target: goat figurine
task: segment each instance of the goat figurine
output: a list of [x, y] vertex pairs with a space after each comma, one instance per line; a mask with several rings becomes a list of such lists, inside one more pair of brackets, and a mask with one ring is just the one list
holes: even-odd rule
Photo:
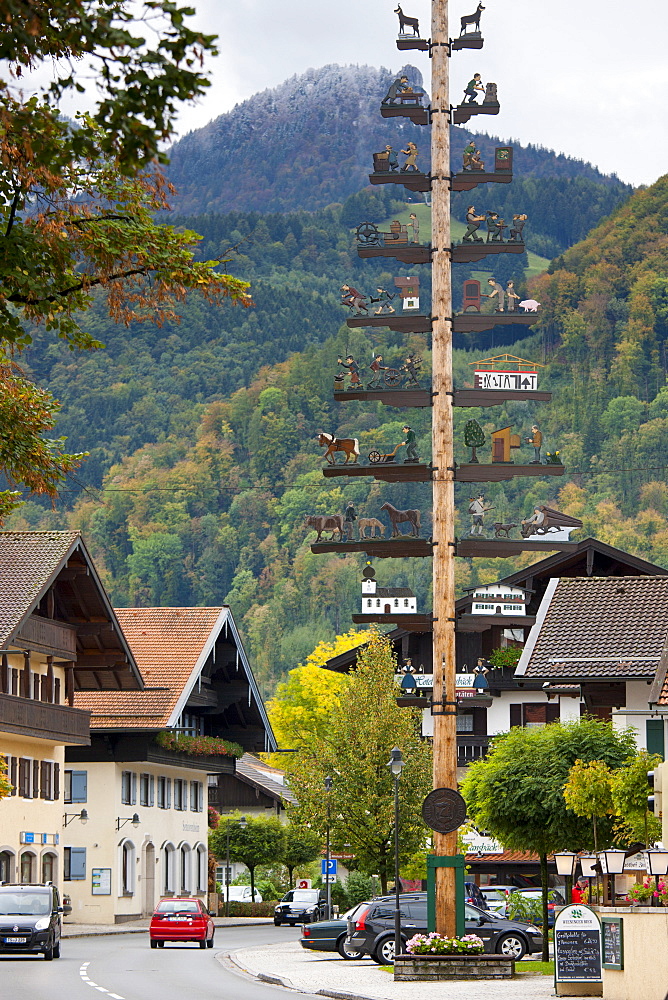
[[413, 29], [413, 34], [415, 37], [419, 37], [419, 19], [405, 16], [400, 5], [399, 4], [394, 12], [398, 15], [400, 24], [399, 33], [401, 35], [407, 34], [406, 27]]
[[[480, 1], [474, 14], [462, 16], [460, 20], [461, 24], [460, 37], [470, 33], [479, 33], [480, 29], [480, 23], [481, 13], [485, 8]], [[466, 30], [469, 25], [473, 25], [473, 32], [469, 32]]]

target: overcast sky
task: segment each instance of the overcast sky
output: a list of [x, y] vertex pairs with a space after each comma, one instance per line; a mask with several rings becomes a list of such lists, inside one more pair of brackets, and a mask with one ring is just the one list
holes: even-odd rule
[[[664, 0], [487, 0], [482, 19], [485, 49], [453, 53], [451, 64], [451, 101], [458, 104], [464, 85], [475, 71], [486, 81], [497, 82], [501, 111], [498, 117], [473, 119], [471, 124], [501, 137], [538, 144], [585, 160], [636, 185], [651, 183], [667, 171], [666, 96], [668, 89], [668, 60], [663, 50], [668, 32], [668, 8]], [[379, 65], [393, 70], [410, 60], [422, 70], [427, 87], [431, 63], [424, 52], [398, 53], [395, 43], [398, 24], [393, 0], [190, 0], [197, 12], [195, 20], [202, 30], [219, 35], [220, 56], [207, 62], [213, 84], [198, 105], [184, 107], [178, 123], [180, 135], [201, 126], [257, 92], [276, 85], [296, 73], [330, 63]], [[405, 14], [420, 17], [423, 37], [429, 37], [430, 0], [401, 0]], [[473, 11], [478, 0], [450, 0], [451, 36], [459, 35], [459, 16]], [[69, 101], [63, 110], [69, 113], [75, 108]], [[77, 108], [86, 100], [77, 96]]]

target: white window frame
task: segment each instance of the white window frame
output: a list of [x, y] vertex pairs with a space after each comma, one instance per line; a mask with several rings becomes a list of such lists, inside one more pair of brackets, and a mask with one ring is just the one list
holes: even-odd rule
[[120, 843], [118, 847], [118, 876], [119, 880], [118, 891], [119, 897], [126, 897], [134, 895], [136, 888], [136, 848], [133, 842], [128, 838], [124, 838]]

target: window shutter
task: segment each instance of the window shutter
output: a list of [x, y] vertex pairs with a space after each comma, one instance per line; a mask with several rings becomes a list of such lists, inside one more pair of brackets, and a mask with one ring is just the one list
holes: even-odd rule
[[40, 765], [40, 797], [44, 799], [48, 798], [49, 786], [49, 773], [50, 765], [48, 762], [42, 761]]
[[86, 848], [76, 848], [72, 847], [70, 850], [70, 880], [85, 880], [86, 876]]
[[151, 807], [154, 805], [155, 780], [153, 775], [150, 775], [149, 778], [148, 806]]
[[559, 703], [554, 704], [549, 702], [546, 707], [546, 719], [547, 723], [551, 723], [559, 720], [560, 716], [560, 707]]
[[27, 797], [28, 779], [30, 762], [24, 758], [19, 758], [19, 795], [23, 797]]
[[40, 797], [40, 761], [34, 759], [32, 770], [32, 785], [31, 790], [33, 799]]
[[12, 786], [11, 796], [17, 795], [17, 773], [18, 761], [15, 755], [9, 759], [9, 779]]
[[71, 802], [76, 803], [83, 803], [87, 802], [87, 771], [71, 771]]
[[54, 764], [53, 781], [53, 799], [58, 800], [60, 796], [60, 766], [59, 762]]
[[646, 744], [648, 753], [653, 754], [659, 754], [663, 759], [665, 750], [664, 735], [664, 724], [663, 719], [646, 719]]
[[130, 797], [130, 804], [135, 806], [137, 799], [137, 774], [132, 771], [130, 779], [131, 786]]
[[522, 704], [510, 704], [509, 708], [510, 716], [510, 728], [522, 726]]
[[165, 808], [170, 808], [171, 804], [171, 779], [167, 778], [165, 780]]

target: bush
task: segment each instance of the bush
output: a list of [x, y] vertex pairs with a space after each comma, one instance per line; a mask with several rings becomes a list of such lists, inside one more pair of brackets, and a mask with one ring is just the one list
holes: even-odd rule
[[510, 919], [524, 921], [530, 923], [537, 924], [542, 924], [542, 899], [534, 897], [527, 897], [518, 892], [513, 892], [508, 896], [507, 910], [507, 914]]
[[[230, 901], [229, 906], [229, 912], [230, 916], [239, 917], [273, 917], [278, 900], [257, 902], [256, 903], [236, 901]], [[225, 916], [225, 901], [224, 896], [219, 901], [218, 916]]]
[[380, 886], [379, 881], [375, 877], [366, 875], [360, 872], [350, 872], [347, 881], [346, 886], [347, 906], [351, 907], [359, 903], [372, 898], [378, 894], [380, 890]]

